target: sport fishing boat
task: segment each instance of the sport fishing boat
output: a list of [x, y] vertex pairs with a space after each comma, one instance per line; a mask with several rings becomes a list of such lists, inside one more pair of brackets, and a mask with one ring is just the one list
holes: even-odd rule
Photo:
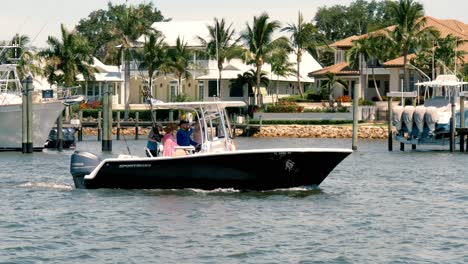
[[239, 107], [245, 107], [245, 103], [238, 101], [218, 101], [210, 102], [157, 103], [153, 105], [151, 109], [175, 109], [193, 114], [201, 132], [201, 146], [198, 152], [193, 146], [177, 148], [173, 156], [149, 157], [138, 157], [126, 155], [121, 155], [117, 158], [102, 159], [89, 152], [76, 152], [72, 155], [70, 169], [76, 188], [85, 188], [89, 189], [102, 188], [145, 189], [177, 189], [190, 188], [210, 190], [218, 188], [231, 188], [241, 190], [265, 190], [306, 186], [318, 186], [340, 162], [353, 152], [349, 149], [329, 148], [286, 148], [264, 149], [238, 150], [233, 140], [232, 131], [226, 108]]
[[[0, 46], [0, 151], [16, 151], [22, 149], [22, 105], [23, 97], [22, 92], [23, 88], [17, 73], [17, 64], [8, 62], [7, 53], [8, 49], [17, 48], [13, 45], [8, 46]], [[39, 91], [33, 90], [32, 113], [33, 120], [32, 124], [33, 138], [33, 150], [39, 150], [43, 149], [50, 132], [54, 125], [58, 117], [64, 109], [64, 106], [85, 100], [83, 96], [78, 96], [66, 98], [43, 98]]]

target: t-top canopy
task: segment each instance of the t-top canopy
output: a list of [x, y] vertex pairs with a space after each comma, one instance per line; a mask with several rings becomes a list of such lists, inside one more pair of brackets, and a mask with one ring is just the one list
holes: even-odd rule
[[462, 82], [458, 81], [458, 78], [454, 75], [439, 75], [435, 80], [427, 82], [421, 82], [415, 83], [415, 85], [420, 86], [440, 87], [445, 86], [449, 87], [450, 86], [459, 86], [468, 84], [468, 82]]
[[153, 109], [200, 109], [202, 108], [206, 110], [214, 110], [223, 109], [227, 107], [242, 107], [246, 106], [246, 103], [242, 101], [219, 101], [207, 102], [203, 102], [199, 101], [201, 102], [177, 102], [165, 103], [159, 102], [152, 104]]

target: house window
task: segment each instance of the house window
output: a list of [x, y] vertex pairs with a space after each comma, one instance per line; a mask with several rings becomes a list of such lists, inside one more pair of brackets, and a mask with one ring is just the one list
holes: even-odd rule
[[215, 80], [209, 80], [208, 83], [208, 96], [211, 97], [216, 97], [218, 96], [217, 91], [217, 81]]
[[230, 92], [230, 97], [243, 97], [243, 85], [238, 82], [233, 82], [231, 83]]
[[377, 88], [380, 88], [380, 80], [376, 80], [375, 83], [374, 82], [374, 80], [368, 80], [368, 88], [370, 88], [375, 89], [375, 85], [373, 85], [376, 83], [377, 84]]
[[174, 101], [176, 96], [177, 96], [177, 81], [171, 81], [170, 84], [170, 100], [173, 101]]
[[203, 100], [204, 96], [204, 81], [198, 81], [198, 98], [199, 100]]

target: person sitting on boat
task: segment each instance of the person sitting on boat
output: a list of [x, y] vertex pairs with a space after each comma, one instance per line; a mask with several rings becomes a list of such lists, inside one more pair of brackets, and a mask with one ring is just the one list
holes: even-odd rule
[[158, 126], [153, 126], [148, 136], [148, 141], [146, 147], [148, 149], [149, 153], [147, 153], [147, 156], [151, 157], [155, 157], [159, 155], [159, 144], [161, 141], [161, 137], [160, 132], [161, 128]]
[[176, 136], [177, 140], [177, 144], [180, 146], [188, 146], [192, 145], [192, 146], [196, 147], [200, 144], [191, 139], [192, 129], [191, 130], [189, 121], [185, 120], [181, 120], [179, 124], [180, 128], [177, 132]]
[[178, 125], [172, 124], [165, 127], [165, 134], [162, 140], [163, 148], [163, 156], [173, 156], [175, 149], [176, 146], [178, 146], [176, 140], [177, 126]]

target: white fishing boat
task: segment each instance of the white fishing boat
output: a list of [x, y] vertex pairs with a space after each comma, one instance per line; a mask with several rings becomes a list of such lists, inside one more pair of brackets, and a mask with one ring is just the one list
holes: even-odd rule
[[157, 103], [153, 105], [153, 109], [177, 109], [194, 115], [201, 132], [199, 149], [192, 146], [179, 147], [172, 156], [144, 157], [121, 155], [116, 158], [103, 159], [89, 152], [75, 152], [71, 158], [70, 170], [77, 188], [95, 189], [100, 188], [145, 189], [175, 189], [192, 188], [201, 189], [232, 188], [240, 190], [264, 190], [308, 186], [317, 187], [339, 163], [352, 153], [351, 149], [328, 148], [273, 148], [242, 150], [238, 150], [234, 142], [232, 131], [225, 107], [245, 107], [245, 102], [214, 101], [210, 102]]
[[[0, 65], [0, 151], [22, 150], [22, 106], [23, 96], [22, 94], [23, 88], [18, 76], [17, 69], [17, 65], [12, 63], [4, 63]], [[38, 150], [42, 149], [58, 117], [64, 109], [67, 99], [51, 98], [43, 98], [41, 91], [33, 90], [32, 114], [33, 118], [32, 125], [32, 131], [33, 149]], [[16, 46], [0, 46], [0, 59], [6, 54], [6, 50]], [[74, 97], [72, 101], [78, 101]], [[0, 61], [6, 61], [5, 59]]]

